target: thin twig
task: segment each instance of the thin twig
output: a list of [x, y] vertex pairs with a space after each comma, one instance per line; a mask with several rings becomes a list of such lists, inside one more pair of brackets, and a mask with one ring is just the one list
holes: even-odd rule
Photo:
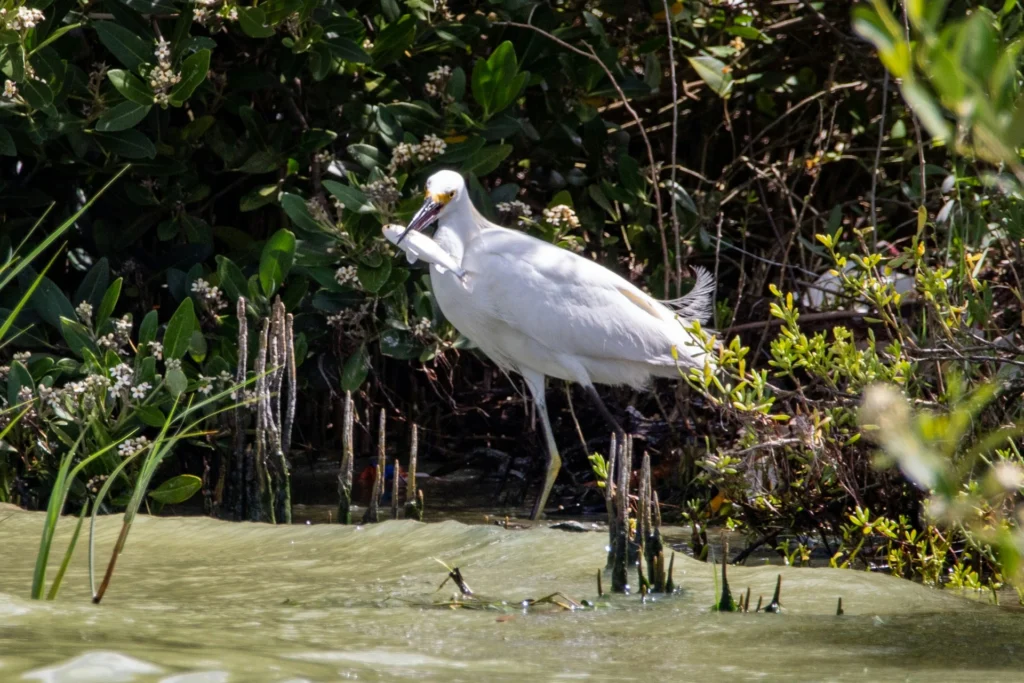
[[668, 253], [668, 248], [662, 201], [658, 181], [658, 171], [651, 143], [639, 115], [630, 104], [628, 99], [609, 68], [598, 56], [593, 47], [583, 40], [589, 52], [583, 51], [552, 34], [534, 25], [508, 21], [494, 23], [494, 24], [521, 28], [534, 31], [565, 48], [596, 63], [606, 74], [627, 111], [636, 123], [645, 145], [647, 153], [657, 212], [657, 219], [663, 255], [664, 279], [664, 297], [669, 298], [672, 273]]
[[[666, 16], [666, 23], [671, 84], [672, 90], [671, 148], [670, 155], [671, 172], [670, 179], [671, 185], [670, 202], [675, 254], [675, 280], [678, 287], [682, 277], [680, 228], [677, 212], [677, 203], [674, 196], [677, 191], [676, 179], [677, 165], [678, 124], [678, 89], [672, 27], [673, 19], [668, 0], [662, 0]], [[716, 263], [716, 283], [717, 281], [717, 261]]]

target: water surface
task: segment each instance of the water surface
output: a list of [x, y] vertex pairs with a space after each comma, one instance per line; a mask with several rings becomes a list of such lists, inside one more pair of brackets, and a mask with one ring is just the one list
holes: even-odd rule
[[[138, 518], [103, 605], [90, 604], [83, 544], [56, 603], [27, 600], [43, 515], [3, 508], [0, 515], [0, 681], [218, 683], [224, 681], [436, 680], [440, 681], [577, 679], [601, 681], [678, 680], [1021, 680], [1024, 657], [1024, 615], [885, 576], [845, 570], [754, 567], [730, 569], [732, 589], [770, 597], [777, 573], [783, 573], [782, 615], [711, 613], [715, 588], [710, 566], [676, 554], [675, 575], [683, 593], [642, 603], [638, 596], [606, 598], [593, 610], [563, 612], [550, 607], [527, 612], [517, 606], [521, 600], [560, 591], [576, 599], [596, 600], [596, 570], [604, 566], [606, 535], [535, 529], [514, 531], [492, 526], [400, 521], [365, 527], [322, 525], [284, 527], [220, 522], [204, 518]], [[460, 567], [476, 594], [510, 605], [494, 610], [437, 609], [425, 605], [452, 597], [452, 584], [436, 591], [446, 572], [432, 557]], [[119, 528], [119, 517], [100, 519], [97, 557], [105, 559]], [[56, 544], [57, 563], [73, 524], [65, 519]], [[842, 596], [846, 615], [835, 616], [836, 599]]]

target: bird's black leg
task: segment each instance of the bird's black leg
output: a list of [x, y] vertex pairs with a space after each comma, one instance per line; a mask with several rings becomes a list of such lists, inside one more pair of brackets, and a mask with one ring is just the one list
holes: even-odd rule
[[615, 432], [619, 444], [624, 443], [626, 434], [620, 423], [615, 418], [599, 395], [594, 385], [584, 387], [588, 397]]

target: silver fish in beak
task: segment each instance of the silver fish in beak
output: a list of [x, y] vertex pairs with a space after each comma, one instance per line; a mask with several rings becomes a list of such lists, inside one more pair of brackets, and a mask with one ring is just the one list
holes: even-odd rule
[[404, 229], [400, 226], [394, 225], [387, 225], [381, 230], [387, 240], [404, 250], [408, 263], [414, 263], [418, 260], [422, 260], [437, 267], [442, 274], [449, 270], [460, 279], [465, 279], [466, 272], [446, 250], [428, 236], [414, 231], [409, 227]]

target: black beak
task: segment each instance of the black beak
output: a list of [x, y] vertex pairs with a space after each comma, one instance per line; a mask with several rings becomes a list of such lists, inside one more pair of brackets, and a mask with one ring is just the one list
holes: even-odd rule
[[431, 225], [437, 218], [444, 205], [428, 197], [412, 219], [405, 230], [399, 238], [396, 244], [400, 245], [406, 236], [412, 231], [422, 231]]

